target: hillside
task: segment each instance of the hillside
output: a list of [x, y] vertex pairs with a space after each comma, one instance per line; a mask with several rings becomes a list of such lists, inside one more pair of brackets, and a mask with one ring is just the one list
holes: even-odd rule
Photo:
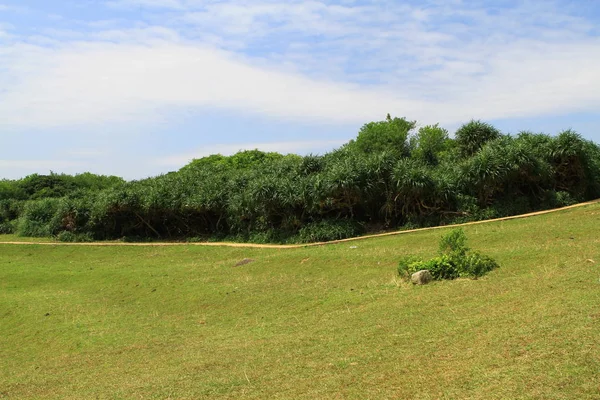
[[[185, 246], [155, 247], [0, 245], [0, 398], [31, 399], [131, 398], [182, 399], [210, 398], [421, 398], [502, 399], [506, 398], [593, 399], [600, 395], [600, 343], [597, 338], [600, 327], [600, 203], [529, 218], [465, 226], [470, 246], [494, 257], [502, 266], [481, 279], [438, 282], [416, 288], [397, 279], [397, 260], [405, 254], [433, 256], [445, 228], [318, 247], [275, 249]], [[245, 257], [255, 261], [235, 267]]]

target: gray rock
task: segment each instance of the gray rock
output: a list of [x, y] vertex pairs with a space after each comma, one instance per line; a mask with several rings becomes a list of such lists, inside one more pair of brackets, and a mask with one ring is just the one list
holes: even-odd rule
[[432, 275], [431, 274], [428, 270], [422, 270], [412, 274], [411, 278], [411, 282], [416, 285], [423, 285], [428, 283], [432, 281], [433, 279]]

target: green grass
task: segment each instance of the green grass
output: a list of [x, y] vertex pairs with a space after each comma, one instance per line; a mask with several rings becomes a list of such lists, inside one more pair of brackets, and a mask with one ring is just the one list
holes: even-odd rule
[[[502, 266], [481, 279], [438, 282], [417, 288], [402, 282], [396, 276], [397, 260], [406, 253], [429, 257], [436, 253], [440, 236], [448, 230], [435, 230], [320, 247], [293, 249], [259, 249], [186, 246], [174, 247], [89, 247], [0, 245], [0, 399], [197, 399], [201, 398], [308, 399], [334, 398], [367, 399], [599, 399], [600, 389], [600, 204], [542, 216], [464, 227], [471, 247], [495, 258]], [[253, 258], [253, 263], [233, 268], [242, 258]]]

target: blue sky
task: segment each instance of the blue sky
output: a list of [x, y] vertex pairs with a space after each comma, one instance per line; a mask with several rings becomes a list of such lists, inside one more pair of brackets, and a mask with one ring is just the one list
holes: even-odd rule
[[362, 124], [384, 118], [387, 113], [416, 120], [422, 125], [438, 122], [451, 131], [471, 118], [485, 120], [510, 133], [526, 130], [553, 134], [570, 127], [589, 139], [600, 142], [600, 1], [535, 1], [425, 0], [421, 1], [133, 0], [0, 0], [0, 178], [17, 178], [33, 173], [88, 171], [137, 179], [178, 169], [192, 159], [214, 153], [230, 154], [248, 148], [304, 154], [326, 152], [355, 137]]

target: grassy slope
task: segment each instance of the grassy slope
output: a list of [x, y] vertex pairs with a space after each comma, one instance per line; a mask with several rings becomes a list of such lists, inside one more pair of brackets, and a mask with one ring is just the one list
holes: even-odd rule
[[[600, 204], [537, 217], [465, 227], [471, 246], [496, 258], [502, 267], [479, 281], [462, 280], [415, 287], [397, 281], [395, 274], [397, 260], [404, 254], [434, 255], [443, 229], [321, 247], [288, 250], [197, 247], [81, 247], [0, 245], [0, 398], [112, 399], [221, 398], [381, 398], [590, 399], [600, 397]], [[257, 261], [237, 268], [231, 266], [247, 256]]]

